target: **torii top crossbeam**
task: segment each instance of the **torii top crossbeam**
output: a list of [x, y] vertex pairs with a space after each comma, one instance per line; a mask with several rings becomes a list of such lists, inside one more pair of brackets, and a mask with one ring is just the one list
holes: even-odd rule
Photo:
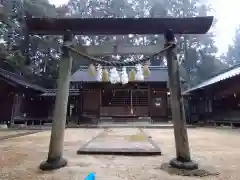
[[73, 34], [86, 35], [113, 35], [136, 34], [164, 34], [167, 29], [171, 29], [176, 34], [205, 34], [210, 28], [214, 19], [211, 15], [206, 17], [200, 17], [178, 18], [83, 18], [85, 19], [78, 18], [40, 18], [36, 17], [26, 18], [26, 22], [28, 29], [29, 34], [50, 35], [63, 35], [67, 30], [72, 32]]

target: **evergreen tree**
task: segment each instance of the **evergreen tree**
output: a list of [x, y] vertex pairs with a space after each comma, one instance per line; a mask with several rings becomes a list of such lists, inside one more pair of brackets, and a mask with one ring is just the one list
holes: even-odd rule
[[[61, 37], [57, 36], [30, 36], [30, 50], [29, 54], [31, 61], [31, 66], [26, 66], [26, 57], [24, 53], [25, 49], [25, 28], [24, 15], [27, 13], [33, 16], [40, 17], [62, 17], [66, 16], [82, 18], [89, 18], [93, 17], [97, 18], [108, 17], [121, 18], [136, 17], [181, 17], [206, 16], [212, 9], [201, 0], [170, 0], [166, 1], [146, 0], [108, 0], [104, 1], [100, 0], [70, 0], [67, 5], [59, 7], [49, 4], [48, 0], [25, 0], [21, 1], [9, 0], [3, 2], [4, 12], [0, 12], [1, 18], [3, 22], [0, 26], [0, 38], [4, 40], [0, 47], [1, 56], [7, 56], [7, 62], [17, 71], [19, 71], [27, 76], [33, 81], [41, 84], [47, 87], [54, 87], [58, 69]], [[184, 59], [182, 67], [182, 75], [189, 85], [189, 87], [207, 78], [217, 71], [221, 62], [215, 56], [217, 49], [214, 44], [214, 36], [211, 32], [205, 35], [183, 35], [183, 38], [177, 37], [179, 44], [178, 53], [182, 59]], [[84, 45], [118, 44], [119, 46], [124, 45], [143, 45], [164, 44], [164, 39], [162, 35], [132, 35], [130, 36], [76, 36], [75, 40], [76, 47], [84, 51]], [[89, 61], [73, 54], [73, 72], [77, 70], [81, 66], [89, 64]], [[166, 65], [162, 58], [153, 60], [154, 65]], [[129, 56], [122, 56], [119, 60], [123, 60], [134, 57], [137, 58], [140, 56], [127, 55]], [[210, 64], [212, 71], [206, 71], [202, 73]], [[204, 58], [200, 58], [199, 51], [204, 52]], [[232, 57], [236, 50], [229, 54], [227, 55]], [[108, 57], [101, 58], [112, 59], [112, 55]], [[236, 45], [231, 49], [238, 49]], [[236, 39], [236, 44], [240, 41]]]
[[228, 49], [227, 56], [227, 60], [225, 61], [231, 65], [235, 65], [240, 63], [240, 25], [236, 30], [234, 39], [233, 40], [233, 45], [230, 45]]

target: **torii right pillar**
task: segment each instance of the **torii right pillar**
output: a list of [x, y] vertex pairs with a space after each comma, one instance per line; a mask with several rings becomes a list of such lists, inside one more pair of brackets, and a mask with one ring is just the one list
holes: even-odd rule
[[180, 80], [178, 60], [177, 59], [174, 50], [176, 46], [175, 42], [175, 38], [173, 33], [172, 30], [167, 30], [165, 34], [165, 40], [166, 42], [165, 47], [172, 45], [171, 47], [166, 50], [166, 55], [168, 71], [169, 81], [169, 87], [170, 91], [172, 115], [172, 119], [174, 127], [174, 131], [176, 151], [176, 158], [172, 159], [169, 164], [173, 167], [176, 168], [189, 170], [193, 170], [198, 168], [198, 164], [195, 162], [191, 160], [189, 145], [185, 117], [182, 102], [182, 97], [181, 93]]

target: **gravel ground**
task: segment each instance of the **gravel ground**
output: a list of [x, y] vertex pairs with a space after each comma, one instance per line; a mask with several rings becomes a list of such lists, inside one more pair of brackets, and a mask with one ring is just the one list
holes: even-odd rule
[[9, 137], [7, 136], [17, 135], [24, 134], [30, 132], [36, 132], [33, 130], [11, 130], [3, 129], [5, 130], [0, 130], [0, 138]]
[[199, 162], [203, 166], [216, 168], [220, 175], [218, 176], [212, 176], [199, 178], [195, 177], [186, 177], [170, 175], [160, 169], [161, 164], [168, 161], [175, 156], [173, 129], [147, 129], [145, 130], [160, 147], [164, 155], [156, 157], [139, 157], [107, 156], [99, 156], [75, 155], [78, 148], [93, 137], [99, 133], [102, 129], [67, 129], [65, 135], [64, 155], [69, 161], [68, 166], [59, 170], [48, 172], [43, 172], [38, 169], [40, 162], [46, 159], [48, 150], [50, 131], [43, 132], [6, 140], [0, 142], [0, 180], [62, 180], [81, 180], [90, 172], [96, 172], [96, 180], [185, 180], [189, 179], [234, 180], [240, 180], [240, 143], [239, 138], [240, 130], [222, 129], [197, 128], [188, 130], [191, 149], [193, 159]]

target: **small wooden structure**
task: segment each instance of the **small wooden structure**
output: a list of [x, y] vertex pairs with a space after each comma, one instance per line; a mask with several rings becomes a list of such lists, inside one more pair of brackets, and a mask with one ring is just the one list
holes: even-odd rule
[[[39, 108], [34, 108], [28, 109], [32, 106], [28, 103], [30, 102], [36, 97], [45, 92], [45, 89], [37, 85], [29, 83], [25, 78], [19, 75], [10, 72], [0, 68], [0, 95], [1, 103], [0, 120], [0, 124], [8, 124], [12, 125], [14, 124], [16, 119], [19, 117], [35, 116], [38, 111], [39, 113]], [[24, 106], [28, 104], [30, 105], [28, 106]]]
[[203, 82], [196, 86], [188, 90], [183, 93], [188, 101], [188, 111], [189, 119], [192, 123], [196, 122], [220, 124], [225, 124], [236, 125], [240, 124], [240, 87], [239, 83], [240, 79], [240, 66], [236, 66], [229, 69], [214, 76], [208, 80]]

